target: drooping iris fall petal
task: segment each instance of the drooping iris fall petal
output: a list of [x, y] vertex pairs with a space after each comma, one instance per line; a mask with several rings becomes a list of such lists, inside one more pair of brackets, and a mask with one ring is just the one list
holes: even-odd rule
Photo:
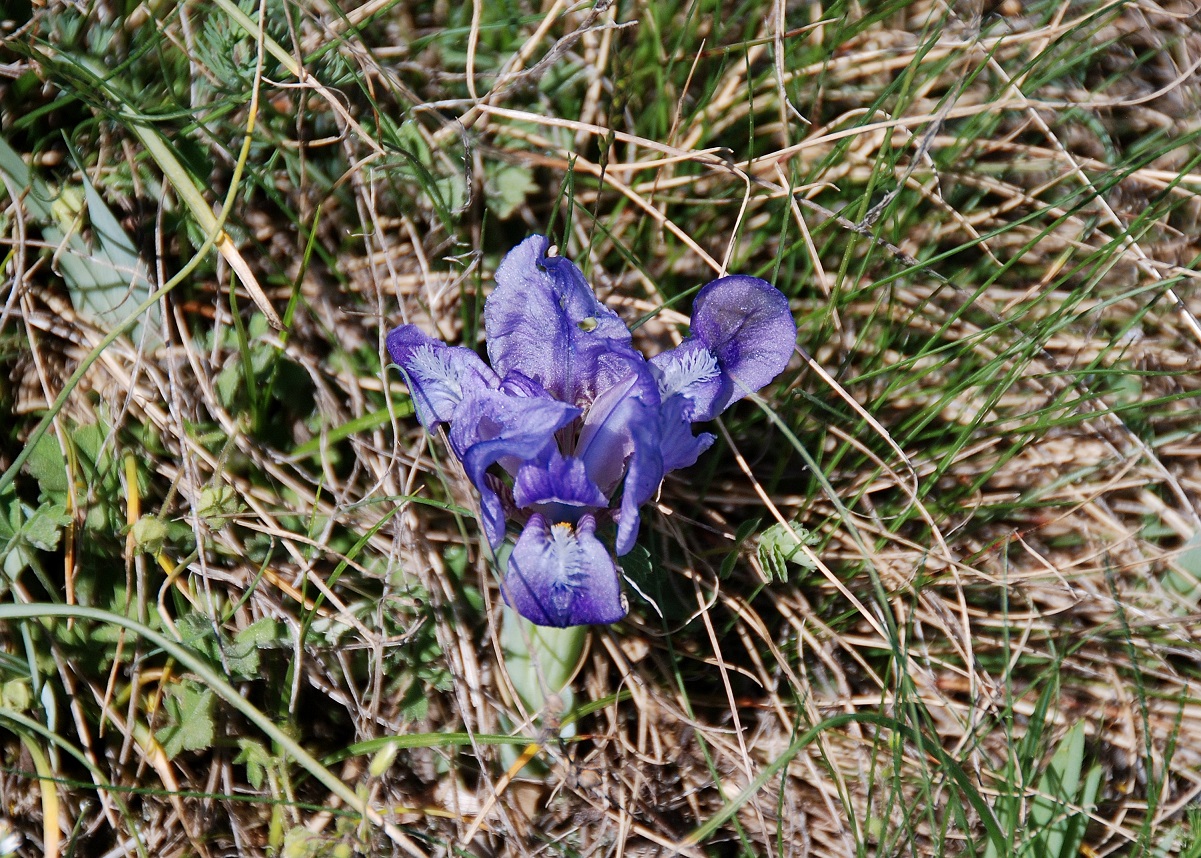
[[404, 325], [394, 329], [388, 334], [386, 344], [393, 361], [404, 371], [417, 417], [425, 428], [432, 430], [439, 424], [453, 419], [455, 409], [463, 399], [483, 390], [497, 387], [499, 383], [496, 373], [472, 351], [464, 347], [453, 347], [429, 336], [413, 325]]
[[608, 550], [595, 536], [595, 518], [587, 514], [575, 525], [564, 522], [552, 523], [536, 512], [526, 525], [510, 557], [502, 588], [505, 600], [523, 616], [536, 624], [556, 627], [617, 622], [626, 615], [628, 607], [621, 590], [618, 570]]
[[796, 327], [785, 297], [773, 286], [762, 279], [735, 274], [713, 281], [701, 289], [694, 302], [690, 337], [674, 349], [655, 356], [650, 362], [661, 395], [660, 430], [665, 472], [692, 465], [714, 439], [708, 433], [693, 437], [690, 424], [712, 419], [736, 401], [766, 385], [786, 368], [795, 344]]
[[723, 378], [730, 382], [729, 398], [715, 405], [715, 416], [735, 401], [764, 387], [785, 369], [793, 353], [797, 330], [785, 296], [767, 281], [746, 275], [731, 275], [711, 282], [701, 289], [694, 301], [691, 322], [691, 336], [701, 343], [716, 358]]

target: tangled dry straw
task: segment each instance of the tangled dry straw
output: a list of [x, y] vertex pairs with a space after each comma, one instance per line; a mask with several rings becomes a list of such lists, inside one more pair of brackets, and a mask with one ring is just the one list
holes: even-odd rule
[[[56, 262], [12, 188], [7, 196], [1, 403], [9, 411], [0, 462], [7, 470], [68, 378], [95, 353], [48, 430], [66, 446], [74, 427], [102, 420], [127, 524], [148, 513], [179, 527], [159, 556], [114, 533], [85, 545], [99, 485], [80, 476], [61, 547], [43, 556], [45, 575], [9, 581], [9, 602], [78, 601], [118, 591], [133, 614], [184, 637], [188, 615], [208, 616], [226, 642], [266, 617], [278, 631], [261, 650], [262, 675], [237, 684], [405, 834], [348, 823], [345, 802], [293, 768], [266, 763], [257, 784], [238, 743], [256, 731], [220, 704], [212, 743], [168, 757], [158, 739], [175, 668], [131, 636], [94, 664], [57, 636], [41, 636], [60, 731], [87, 762], [62, 757], [62, 782], [39, 781], [21, 730], [3, 736], [2, 811], [35, 851], [48, 848], [46, 791], [55, 791], [61, 840], [88, 855], [264, 854], [269, 843], [354, 844], [365, 852], [508, 854], [949, 854], [984, 843], [984, 824], [949, 759], [990, 807], [1011, 795], [1024, 815], [1037, 782], [1012, 773], [1015, 748], [1037, 726], [1037, 772], [1073, 724], [1083, 722], [1088, 757], [1105, 772], [1084, 839], [1097, 856], [1188, 837], [1185, 812], [1201, 794], [1199, 668], [1201, 298], [1197, 297], [1201, 31], [1196, 3], [1026, 4], [1009, 0], [990, 9], [915, 1], [883, 14], [782, 2], [755, 6], [753, 33], [734, 43], [721, 23], [651, 4], [529, 7], [509, 44], [477, 12], [455, 37], [444, 4], [301, 9], [269, 35], [301, 57], [328, 43], [355, 80], [278, 59], [263, 85], [253, 192], [241, 196], [228, 228], [275, 313], [296, 304], [286, 332], [250, 326], [254, 354], [273, 355], [307, 402], [267, 402], [266, 420], [247, 416], [239, 331], [257, 305], [221, 258], [162, 299], [161, 346], [118, 336], [73, 306]], [[473, 342], [495, 262], [512, 238], [553, 227], [603, 295], [649, 343], [679, 340], [681, 309], [663, 301], [733, 265], [772, 277], [791, 298], [804, 351], [760, 411], [747, 402], [720, 429], [718, 464], [669, 478], [649, 519], [662, 605], [639, 602], [625, 624], [596, 630], [575, 683], [578, 699], [599, 702], [571, 743], [554, 740], [553, 713], [522, 712], [498, 654], [496, 577], [479, 551], [473, 491], [437, 437], [427, 437], [409, 414], [402, 379], [380, 369], [385, 330], [409, 321], [450, 342]], [[192, 252], [174, 199], [115, 106], [87, 102], [88, 173], [133, 233], [158, 285]], [[3, 108], [10, 117], [20, 75], [36, 75], [44, 104], [73, 83], [41, 37], [68, 11], [50, 3], [9, 40]], [[756, 537], [776, 522], [811, 534], [786, 583], [763, 564]], [[511, 778], [491, 736], [512, 732], [539, 740], [546, 776]], [[192, 7], [156, 23], [165, 45], [203, 67]], [[522, 167], [534, 184], [503, 223], [493, 209], [501, 167]], [[404, 140], [432, 181], [413, 179], [379, 129], [388, 110], [407, 118]], [[191, 126], [221, 196], [238, 151]], [[662, 93], [631, 89], [650, 43], [675, 67]], [[35, 149], [25, 135], [35, 167], [71, 182], [60, 140]], [[363, 742], [416, 736], [377, 772]], [[645, 114], [670, 104], [665, 134], [644, 137]], [[16, 625], [1, 632], [7, 658], [26, 657]], [[246, 128], [248, 104], [236, 99], [223, 128]], [[214, 487], [229, 487], [237, 501], [213, 513]], [[38, 494], [27, 470], [15, 484], [25, 498]], [[321, 180], [287, 168], [310, 158]]]

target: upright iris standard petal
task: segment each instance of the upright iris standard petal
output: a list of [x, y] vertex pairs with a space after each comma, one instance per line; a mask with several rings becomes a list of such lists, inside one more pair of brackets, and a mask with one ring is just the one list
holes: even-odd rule
[[637, 452], [634, 434], [635, 425], [653, 420], [660, 403], [656, 383], [644, 359], [611, 354], [606, 356], [610, 364], [607, 370], [612, 379], [606, 387], [586, 409], [575, 452], [584, 461], [590, 478], [608, 495], [621, 483], [629, 457]]
[[691, 335], [715, 356], [722, 374], [732, 385], [728, 399], [717, 408], [718, 413], [733, 402], [769, 383], [787, 366], [795, 345], [796, 327], [785, 296], [767, 281], [746, 275], [734, 275], [717, 279], [703, 287], [694, 301], [691, 322]]
[[595, 519], [590, 515], [583, 516], [577, 525], [561, 522], [551, 523], [540, 514], [533, 514], [510, 556], [502, 589], [505, 600], [525, 618], [539, 625], [559, 627], [617, 622], [626, 615], [628, 608], [622, 592], [617, 568], [608, 550], [595, 536]]
[[556, 399], [583, 406], [591, 402], [608, 384], [601, 358], [614, 350], [641, 359], [630, 343], [630, 333], [619, 317], [598, 301], [577, 267], [567, 259], [546, 256], [549, 243], [544, 236], [530, 236], [504, 258], [495, 275], [496, 288], [484, 304], [488, 352], [492, 366], [502, 377], [515, 369], [537, 382]]
[[386, 342], [391, 359], [404, 371], [417, 416], [422, 425], [432, 430], [440, 423], [451, 421], [460, 402], [478, 392], [498, 387], [499, 381], [495, 373], [471, 349], [450, 346], [429, 336], [413, 325], [403, 325], [389, 332]]
[[605, 366], [600, 374], [613, 379], [586, 411], [575, 452], [583, 460], [589, 477], [608, 495], [621, 485], [621, 505], [616, 517], [618, 529], [615, 547], [617, 555], [625, 555], [633, 546], [639, 523], [639, 507], [654, 495], [664, 475], [659, 434], [660, 421], [658, 389], [649, 367], [640, 356], [633, 358], [617, 353], [610, 353], [604, 357]]
[[631, 425], [634, 441], [634, 451], [629, 460], [628, 470], [623, 487], [621, 506], [615, 515], [618, 526], [615, 542], [615, 551], [618, 556], [625, 555], [634, 547], [640, 522], [639, 508], [657, 494], [665, 472], [662, 459], [660, 430], [657, 415], [642, 413]]
[[555, 433], [579, 416], [579, 408], [549, 398], [520, 396], [490, 389], [464, 401], [456, 413], [450, 433], [451, 445], [481, 497], [482, 525], [492, 547], [497, 548], [503, 540], [505, 532], [504, 507], [498, 494], [489, 483], [486, 474], [488, 468], [498, 462], [518, 463], [549, 460], [555, 444]]

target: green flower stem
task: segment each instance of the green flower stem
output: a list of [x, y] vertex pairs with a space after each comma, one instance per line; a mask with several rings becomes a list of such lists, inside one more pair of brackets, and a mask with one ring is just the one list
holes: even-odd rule
[[564, 708], [554, 714], [560, 717], [567, 715], [574, 707], [569, 685], [582, 656], [588, 633], [588, 626], [560, 628], [538, 626], [506, 607], [503, 614], [501, 637], [501, 644], [505, 665], [515, 689], [526, 707], [533, 713], [541, 713], [551, 698], [557, 696]]

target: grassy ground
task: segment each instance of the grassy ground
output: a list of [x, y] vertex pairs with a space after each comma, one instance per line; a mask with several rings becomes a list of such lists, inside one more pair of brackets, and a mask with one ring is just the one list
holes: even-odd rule
[[[1201, 308], [1196, 269], [1201, 249], [1201, 20], [1196, 2], [838, 2], [388, 3], [48, 3], [9, 9], [0, 50], [0, 171], [4, 184], [0, 357], [0, 847], [24, 855], [1023, 855], [1201, 855], [1192, 813], [1201, 790], [1201, 515]], [[625, 566], [642, 583], [626, 622], [592, 630], [569, 709], [523, 706], [499, 637], [498, 579], [480, 550], [472, 490], [440, 438], [425, 435], [382, 348], [385, 330], [406, 320], [453, 342], [480, 343], [483, 299], [500, 256], [530, 232], [548, 232], [654, 351], [678, 339], [687, 304], [668, 302], [725, 270], [766, 276], [791, 297], [803, 349], [778, 382], [724, 415], [713, 451], [667, 481]], [[536, 760], [515, 778], [522, 749]]]

